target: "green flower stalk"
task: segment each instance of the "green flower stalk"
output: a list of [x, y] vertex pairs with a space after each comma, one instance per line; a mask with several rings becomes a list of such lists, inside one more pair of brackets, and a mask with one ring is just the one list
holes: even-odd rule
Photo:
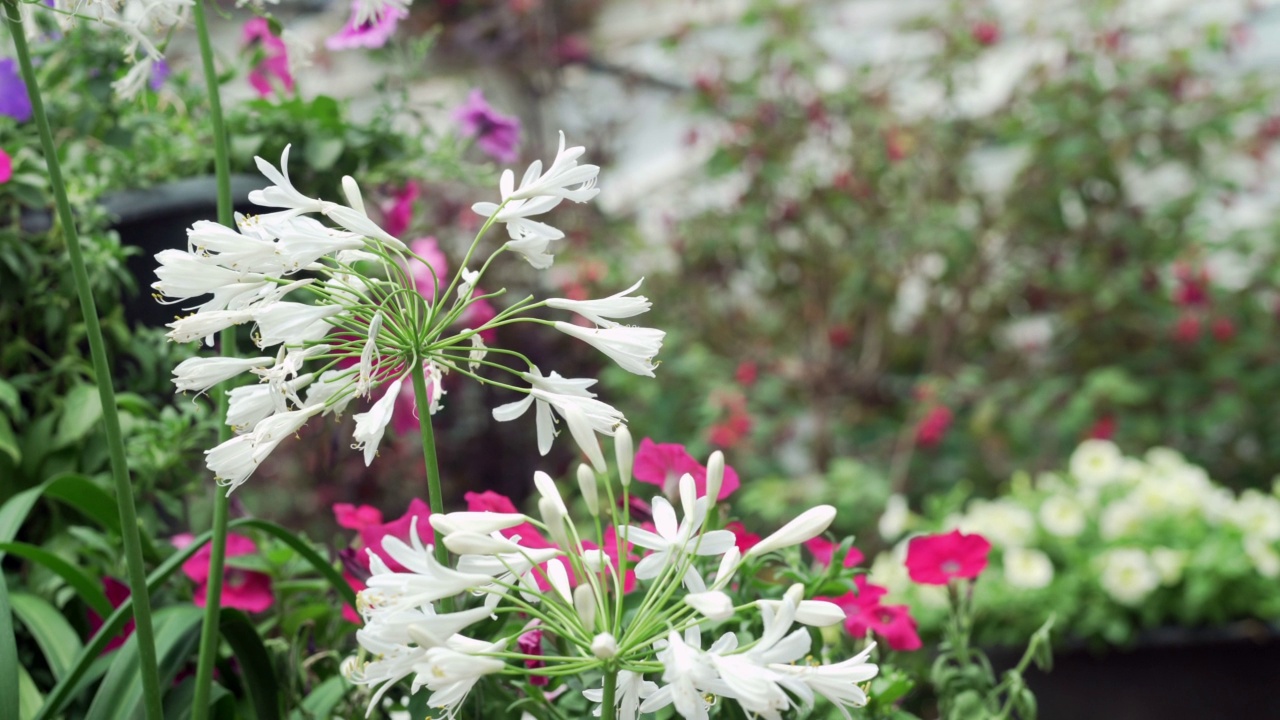
[[132, 597], [139, 655], [141, 681], [147, 717], [156, 720], [162, 718], [161, 694], [159, 686], [154, 632], [137, 516], [105, 343], [74, 218], [63, 181], [57, 151], [28, 48], [19, 5], [16, 0], [4, 0], [6, 19], [30, 98], [34, 117], [38, 129], [59, 219], [68, 248], [73, 276], [85, 324], [95, 379], [101, 401], [103, 426], [106, 437]]

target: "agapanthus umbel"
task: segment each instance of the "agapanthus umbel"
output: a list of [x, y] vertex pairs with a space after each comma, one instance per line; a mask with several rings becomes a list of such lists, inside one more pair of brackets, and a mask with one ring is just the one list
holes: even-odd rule
[[[513, 237], [550, 237], [549, 226], [527, 220], [528, 214], [545, 212], [566, 199], [584, 203], [595, 195], [596, 166], [577, 164], [583, 148], [565, 149], [562, 135], [559, 155], [545, 173], [535, 161], [516, 191], [510, 170], [504, 175], [503, 202], [477, 206], [488, 218], [452, 278], [437, 277], [445, 265], [440, 257], [425, 257], [378, 225], [366, 211], [360, 188], [350, 176], [343, 179], [345, 204], [306, 196], [293, 185], [288, 173], [289, 148], [285, 147], [279, 169], [258, 157], [256, 164], [272, 185], [249, 194], [251, 202], [275, 211], [256, 216], [238, 216], [236, 229], [201, 221], [189, 228], [187, 249], [160, 252], [155, 289], [162, 302], [185, 302], [193, 312], [170, 323], [170, 339], [181, 342], [209, 341], [223, 329], [250, 323], [259, 353], [247, 358], [195, 358], [178, 365], [174, 380], [179, 390], [200, 393], [242, 374], [255, 375], [260, 382], [231, 389], [226, 422], [239, 434], [207, 452], [207, 464], [221, 483], [233, 489], [245, 481], [275, 448], [316, 416], [342, 413], [353, 401], [367, 406], [355, 414], [353, 445], [370, 464], [396, 411], [397, 396], [422, 382], [430, 415], [442, 409], [443, 377], [452, 373], [526, 394], [524, 399], [494, 409], [496, 420], [513, 420], [535, 406], [540, 450], [546, 454], [562, 420], [596, 468], [604, 467], [597, 434], [612, 435], [626, 419], [589, 390], [596, 380], [546, 374], [520, 353], [487, 345], [498, 328], [524, 322], [560, 327], [565, 324], [529, 316], [538, 308], [571, 311], [598, 324], [584, 339], [638, 374], [651, 375], [663, 332], [619, 325], [614, 318], [630, 318], [649, 309], [648, 299], [632, 294], [639, 285], [600, 301], [521, 300], [498, 311], [491, 308], [502, 292], [482, 294], [481, 282], [492, 261], [508, 250], [529, 256], [530, 248], [515, 240], [495, 247], [477, 270], [470, 267], [491, 225], [506, 223]], [[488, 379], [493, 372], [510, 374], [520, 385]], [[430, 278], [433, 292], [421, 293], [424, 274]]]
[[[708, 464], [707, 493], [700, 495], [690, 474], [678, 480], [678, 508], [661, 496], [653, 498], [655, 529], [648, 531], [628, 523], [631, 462], [629, 436], [620, 429], [618, 479], [596, 475], [588, 465], [578, 469], [578, 486], [592, 519], [580, 525], [573, 521], [558, 487], [547, 475], [537, 475], [539, 518], [527, 517], [493, 493], [472, 496], [472, 507], [493, 507], [431, 516], [437, 539], [459, 556], [448, 567], [439, 563], [431, 545], [386, 538], [382, 548], [406, 569], [397, 573], [370, 553], [373, 573], [358, 600], [366, 625], [356, 634], [362, 652], [343, 665], [351, 681], [371, 688], [370, 712], [404, 678], [413, 692], [425, 687], [434, 717], [455, 718], [471, 690], [488, 677], [538, 698], [569, 686], [597, 705], [611, 696], [613, 707], [597, 707], [599, 716], [629, 720], [670, 707], [682, 718], [702, 720], [714, 703], [732, 701], [749, 717], [776, 718], [793, 709], [808, 709], [822, 696], [844, 714], [867, 701], [863, 685], [879, 671], [869, 660], [870, 648], [842, 662], [820, 664], [809, 628], [840, 624], [846, 615], [835, 603], [806, 598], [806, 588], [798, 583], [771, 597], [732, 597], [748, 566], [755, 572], [761, 554], [745, 556], [734, 546], [732, 533], [707, 528], [725, 465], [718, 453]], [[805, 513], [759, 544], [779, 550], [819, 536], [830, 523], [835, 511], [824, 506]], [[620, 601], [631, 552], [609, 555], [599, 549], [602, 522], [627, 541], [652, 551], [637, 564], [640, 599]], [[620, 504], [598, 502], [601, 494], [620, 499]], [[719, 624], [732, 618], [731, 631]]]

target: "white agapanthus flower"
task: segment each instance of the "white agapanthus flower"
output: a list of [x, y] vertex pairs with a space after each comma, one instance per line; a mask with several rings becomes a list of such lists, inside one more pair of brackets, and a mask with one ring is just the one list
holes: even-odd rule
[[[523, 682], [538, 674], [583, 677], [593, 716], [638, 720], [641, 715], [669, 708], [686, 720], [706, 718], [715, 703], [735, 702], [747, 716], [779, 720], [795, 710], [808, 710], [822, 696], [844, 714], [867, 703], [864, 685], [878, 674], [868, 648], [846, 660], [823, 664], [814, 658], [830, 655], [813, 649], [810, 627], [838, 626], [846, 617], [834, 603], [806, 598], [808, 589], [797, 583], [777, 597], [733, 599], [731, 585], [743, 562], [731, 532], [705, 528], [713, 506], [686, 474], [680, 481], [682, 519], [663, 495], [651, 499], [656, 532], [624, 524], [630, 503], [623, 467], [616, 481], [606, 475], [584, 481], [594, 471], [584, 464], [578, 471], [578, 483], [561, 485], [542, 472], [535, 475], [542, 522], [519, 513], [479, 512], [436, 513], [430, 519], [436, 540], [458, 555], [453, 568], [440, 563], [412, 521], [407, 543], [390, 536], [382, 539], [382, 554], [369, 551], [371, 575], [357, 602], [365, 625], [357, 632], [360, 653], [341, 664], [346, 678], [372, 689], [370, 712], [402, 681], [405, 692], [429, 691], [428, 704], [440, 717], [453, 718], [480, 682]], [[771, 537], [779, 549], [822, 532], [831, 521], [831, 511], [826, 506], [805, 514]], [[575, 486], [588, 493], [620, 498], [622, 505], [602, 505], [579, 527], [560, 488]], [[615, 537], [632, 540], [635, 550], [597, 548], [601, 521], [607, 521]], [[635, 602], [621, 602], [633, 553], [650, 551], [634, 566], [637, 582]], [[703, 649], [703, 634], [722, 622], [733, 626]], [[631, 462], [627, 432], [616, 446], [621, 466]], [[526, 644], [526, 634], [537, 629], [535, 648]], [[539, 533], [546, 530], [554, 542], [554, 548]], [[701, 578], [715, 577], [709, 589]]]
[[[500, 326], [521, 322], [564, 325], [528, 316], [535, 309], [569, 310], [598, 323], [599, 328], [568, 330], [634, 372], [651, 376], [663, 335], [659, 330], [619, 326], [614, 319], [633, 318], [651, 308], [647, 298], [631, 295], [639, 286], [597, 301], [520, 301], [481, 326], [460, 329], [460, 320], [477, 301], [494, 299], [498, 293], [473, 298], [491, 259], [510, 247], [496, 247], [478, 271], [464, 266], [445, 292], [420, 295], [406, 269], [424, 260], [370, 218], [358, 182], [349, 176], [342, 179], [343, 204], [305, 195], [293, 182], [288, 167], [290, 147], [284, 148], [279, 168], [258, 157], [255, 162], [270, 184], [249, 194], [252, 202], [274, 211], [259, 216], [238, 216], [236, 229], [200, 220], [189, 228], [187, 249], [159, 252], [155, 289], [160, 302], [181, 303], [192, 312], [169, 323], [171, 341], [212, 343], [217, 333], [241, 325], [252, 325], [252, 341], [260, 348], [278, 350], [277, 358], [195, 358], [174, 369], [177, 390], [201, 392], [250, 371], [261, 384], [233, 389], [226, 422], [241, 434], [208, 453], [208, 465], [219, 481], [232, 488], [241, 484], [279, 443], [281, 437], [264, 438], [256, 429], [277, 415], [309, 409], [306, 415], [339, 413], [353, 401], [372, 404], [356, 414], [353, 446], [371, 463], [395, 412], [400, 388], [413, 386], [421, 423], [442, 409], [446, 373], [517, 390], [526, 397], [494, 409], [495, 420], [513, 420], [535, 406], [539, 450], [548, 453], [560, 420], [599, 472], [605, 467], [597, 435], [611, 436], [626, 422], [623, 414], [588, 390], [597, 381], [544, 374], [521, 354], [487, 346], [480, 337]], [[595, 195], [596, 166], [578, 164], [583, 148], [565, 149], [562, 134], [559, 154], [546, 171], [535, 161], [517, 189], [510, 170], [503, 176], [501, 204], [479, 204], [516, 237], [530, 233], [527, 216], [545, 212], [566, 199], [584, 203]], [[490, 372], [506, 372], [528, 384], [522, 388], [488, 379]], [[388, 7], [402, 7], [398, 0], [363, 5], [373, 17]], [[485, 238], [483, 230], [466, 254], [472, 258]], [[490, 359], [495, 357], [516, 362], [516, 368]]]

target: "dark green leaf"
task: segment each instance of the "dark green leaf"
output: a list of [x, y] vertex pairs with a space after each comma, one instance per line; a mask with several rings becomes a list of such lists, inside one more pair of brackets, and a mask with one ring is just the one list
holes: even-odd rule
[[257, 720], [275, 720], [281, 717], [281, 699], [278, 692], [278, 683], [270, 657], [255, 627], [247, 614], [238, 610], [223, 608], [220, 615], [220, 630], [239, 663], [240, 676]]
[[0, 554], [9, 553], [42, 565], [59, 576], [76, 591], [83, 602], [102, 618], [112, 613], [112, 607], [102, 588], [101, 583], [76, 566], [59, 556], [40, 547], [18, 542], [0, 543]]
[[[116, 652], [111, 665], [101, 683], [86, 716], [86, 720], [129, 720], [142, 715], [143, 685], [138, 681], [139, 665], [137, 634], [133, 634]], [[200, 623], [203, 617], [202, 609], [189, 605], [178, 605], [161, 608], [154, 615], [157, 654], [161, 688], [170, 687], [174, 678], [190, 656], [198, 640]]]
[[14, 593], [10, 599], [14, 616], [23, 624], [39, 646], [55, 677], [62, 678], [83, 647], [77, 634], [58, 609], [39, 597], [25, 593]]

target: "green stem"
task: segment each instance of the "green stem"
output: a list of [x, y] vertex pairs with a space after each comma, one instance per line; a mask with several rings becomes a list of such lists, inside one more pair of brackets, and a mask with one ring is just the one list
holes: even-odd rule
[[[210, 544], [210, 561], [205, 610], [201, 631], [192, 708], [192, 720], [208, 720], [213, 673], [220, 644], [220, 615], [229, 510], [228, 494], [215, 486], [213, 492], [212, 538]], [[230, 165], [228, 143], [221, 103], [219, 85], [203, 0], [196, 0], [193, 10], [207, 92], [214, 143], [218, 222], [228, 227], [235, 227], [230, 182]], [[228, 356], [235, 355], [235, 328], [220, 333], [221, 355]], [[228, 395], [224, 392], [218, 398], [218, 416], [225, 416]], [[220, 423], [220, 440], [228, 440], [232, 428]]]
[[616, 692], [618, 671], [615, 669], [609, 669], [605, 672], [603, 684], [603, 693], [601, 709], [601, 720], [616, 720], [617, 716], [615, 698]]
[[101, 402], [103, 427], [107, 442], [133, 603], [146, 716], [154, 720], [162, 719], [161, 691], [159, 687], [154, 632], [136, 509], [104, 339], [71, 207], [67, 196], [51, 128], [34, 71], [17, 0], [5, 0], [7, 22], [30, 99], [43, 150], [60, 223], [66, 242], [89, 345], [95, 379]]
[[[430, 401], [425, 375], [419, 361], [415, 361], [410, 370], [410, 374], [412, 378], [422, 440], [424, 460], [428, 481], [428, 503], [432, 514], [444, 513], [440, 476], [430, 411]], [[434, 550], [437, 561], [444, 565], [448, 566], [448, 550], [438, 538], [434, 545]], [[447, 598], [442, 601], [443, 610], [447, 612], [452, 610], [451, 599]]]

